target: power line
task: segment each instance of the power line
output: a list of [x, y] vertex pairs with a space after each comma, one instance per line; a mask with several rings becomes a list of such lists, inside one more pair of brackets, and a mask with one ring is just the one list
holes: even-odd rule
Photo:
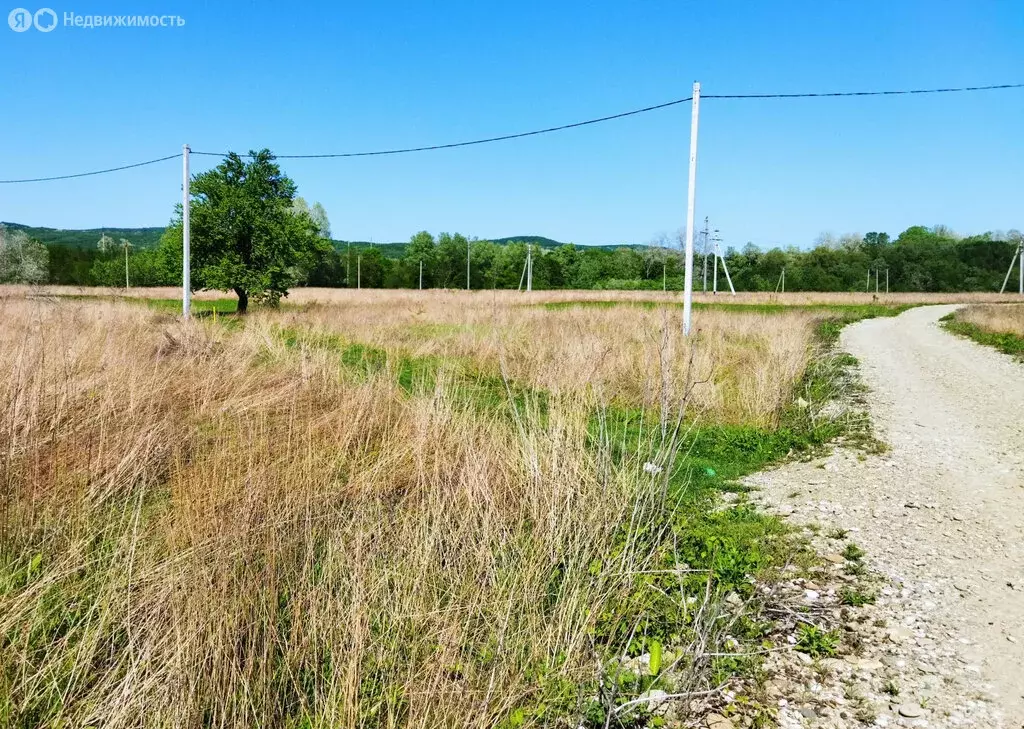
[[[692, 96], [613, 115], [564, 125], [525, 132], [461, 142], [417, 147], [363, 152], [295, 155], [274, 155], [279, 159], [308, 159], [360, 157], [390, 155], [463, 147], [533, 136], [591, 125], [657, 110], [691, 101]], [[195, 151], [191, 154], [224, 157], [228, 153], [203, 152]]]
[[61, 180], [85, 177], [115, 172], [146, 166], [173, 159], [179, 158], [183, 155], [180, 153], [160, 158], [113, 168], [73, 174], [39, 178], [8, 180], [0, 180], [0, 184], [7, 184], [41, 182]]
[[[274, 155], [278, 159], [319, 159], [364, 157], [402, 154], [464, 147], [541, 135], [605, 122], [658, 110], [692, 101], [692, 96], [621, 113], [568, 124], [524, 132], [459, 142], [404, 148], [359, 152], [292, 155]], [[780, 93], [750, 94], [704, 94], [702, 99], [737, 100], [886, 96], [973, 92], [1017, 89], [1024, 88], [1024, 83], [940, 88], [834, 92]], [[180, 153], [165, 157], [117, 167], [81, 173], [48, 177], [10, 180], [0, 180], [0, 184], [14, 184], [65, 180], [111, 173], [145, 166], [182, 157]], [[226, 157], [228, 153], [194, 151], [190, 154], [207, 156]], [[248, 153], [238, 156], [249, 157]]]
[[766, 99], [777, 98], [781, 99], [802, 98], [845, 97], [883, 96], [927, 94], [971, 92], [1024, 88], [1024, 83], [1008, 84], [981, 86], [973, 86], [945, 88], [869, 91], [833, 92], [790, 93], [752, 94], [712, 94], [702, 95], [701, 99]]

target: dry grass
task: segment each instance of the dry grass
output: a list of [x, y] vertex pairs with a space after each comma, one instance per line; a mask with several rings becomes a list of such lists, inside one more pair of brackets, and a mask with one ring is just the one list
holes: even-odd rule
[[[678, 309], [671, 307], [574, 307], [554, 309], [521, 305], [522, 299], [510, 293], [468, 295], [456, 293], [376, 292], [359, 298], [338, 297], [332, 304], [263, 315], [285, 327], [308, 327], [340, 334], [347, 340], [405, 352], [414, 357], [455, 358], [470, 361], [487, 374], [502, 374], [516, 381], [556, 393], [593, 392], [603, 399], [635, 406], [656, 407], [665, 399], [679, 399], [689, 374], [689, 346], [681, 335]], [[693, 362], [699, 385], [693, 390], [692, 404], [719, 422], [771, 425], [790, 398], [792, 385], [800, 376], [808, 358], [814, 324], [822, 314], [804, 311], [778, 314], [710, 310], [697, 312], [694, 321], [699, 333]]]
[[[980, 328], [985, 331], [997, 334], [1012, 334], [1024, 339], [1024, 304], [1012, 305], [972, 305], [957, 311], [957, 319]], [[1015, 298], [1019, 301], [1019, 295]]]
[[[450, 302], [472, 302], [488, 298], [534, 304], [583, 301], [647, 302], [681, 304], [681, 294], [677, 292], [574, 290], [539, 291], [528, 294], [508, 291], [480, 291], [474, 292], [435, 290], [422, 291], [369, 289], [298, 288], [292, 290], [284, 301], [288, 304], [352, 304], [382, 301], [410, 302], [443, 300]], [[698, 303], [735, 304], [771, 304], [801, 306], [816, 305], [860, 305], [876, 303], [891, 305], [912, 304], [973, 303], [1010, 303], [1019, 301], [1019, 295], [981, 292], [955, 293], [899, 293], [887, 294], [824, 292], [790, 292], [782, 295], [764, 292], [738, 292], [735, 297], [723, 292], [716, 296], [698, 293], [693, 298]], [[22, 297], [28, 294], [43, 296], [126, 296], [159, 299], [180, 298], [182, 292], [176, 287], [116, 288], [64, 286], [25, 286], [3, 285], [0, 289], [0, 297]], [[234, 295], [215, 291], [200, 291], [193, 294], [196, 299], [207, 300]]]
[[[293, 304], [316, 303], [354, 304], [367, 301], [400, 299], [406, 301], [421, 301], [439, 297], [452, 301], [468, 302], [480, 298], [531, 304], [584, 301], [646, 302], [682, 304], [682, 295], [678, 292], [576, 290], [535, 291], [529, 294], [505, 290], [468, 292], [455, 290], [450, 291], [380, 290], [366, 289], [362, 290], [319, 288], [299, 288], [291, 291], [286, 301]], [[888, 294], [821, 292], [792, 292], [784, 294], [753, 292], [739, 292], [734, 296], [724, 293], [716, 295], [696, 293], [693, 300], [698, 303], [735, 304], [773, 304], [798, 306], [817, 305], [861, 305], [874, 303], [889, 304], [994, 303], [1020, 300], [1018, 295], [979, 292], [961, 293], [898, 293]], [[154, 289], [171, 296], [180, 296], [180, 292], [169, 289]]]
[[[399, 391], [392, 376], [351, 377], [325, 349], [286, 346], [272, 329], [280, 317], [253, 317], [240, 332], [197, 320], [186, 326], [144, 308], [119, 303], [6, 300], [0, 309], [0, 725], [29, 727], [494, 727], [518, 706], [548, 707], [526, 717], [542, 725], [577, 706], [597, 685], [617, 644], [600, 645], [600, 636], [638, 628], [633, 596], [651, 594], [644, 575], [659, 567], [674, 538], [664, 478], [646, 475], [638, 462], [615, 460], [588, 436], [589, 417], [601, 400], [575, 387], [547, 400], [544, 418], [529, 400], [514, 419], [485, 414], [457, 396], [441, 376], [434, 391], [420, 396]], [[717, 650], [716, 613], [708, 608], [698, 617], [680, 593], [677, 619], [702, 642], [683, 654], [690, 669], [683, 690], [707, 690], [710, 673], [697, 668], [702, 652]], [[599, 347], [615, 325], [601, 313], [568, 314], [570, 324], [595, 331], [585, 347]], [[506, 310], [512, 333], [540, 325], [531, 313], [523, 322]], [[383, 331], [395, 324], [379, 306], [372, 323]], [[343, 306], [316, 312], [321, 321], [348, 316]], [[511, 368], [529, 367], [512, 347]], [[751, 320], [742, 336], [755, 337], [759, 323]]]

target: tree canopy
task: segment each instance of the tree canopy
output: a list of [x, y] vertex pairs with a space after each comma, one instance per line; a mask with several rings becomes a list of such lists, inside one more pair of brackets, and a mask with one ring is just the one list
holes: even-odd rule
[[[251, 152], [247, 160], [232, 152], [216, 168], [194, 176], [191, 183], [191, 282], [194, 289], [233, 290], [239, 298], [238, 311], [244, 314], [250, 300], [274, 305], [294, 286], [303, 280], [327, 246], [320, 237], [317, 225], [309, 213], [295, 211], [296, 184], [282, 173], [271, 152], [265, 149]], [[181, 209], [160, 244], [180, 252], [182, 235]]]
[[39, 284], [46, 283], [48, 276], [48, 250], [44, 245], [30, 238], [25, 232], [18, 230], [11, 230], [0, 224], [0, 284]]
[[[292, 257], [282, 269], [290, 286], [418, 288], [421, 261], [424, 288], [464, 288], [468, 245], [471, 262], [471, 288], [518, 288], [530, 244], [534, 249], [534, 288], [681, 290], [683, 277], [682, 260], [677, 242], [665, 236], [647, 246], [591, 247], [567, 244], [543, 248], [526, 240], [493, 241], [472, 239], [460, 234], [418, 232], [405, 244], [376, 245], [322, 240], [311, 246], [307, 229], [301, 236], [303, 254]], [[912, 226], [893, 239], [886, 233], [822, 235], [812, 248], [776, 247], [766, 251], [752, 244], [724, 251], [737, 290], [772, 291], [778, 286], [782, 269], [786, 268], [786, 291], [864, 291], [869, 269], [883, 291], [887, 270], [891, 291], [930, 291], [937, 292], [998, 290], [1017, 245], [1018, 231], [961, 237], [943, 227]], [[124, 253], [120, 245], [105, 254], [98, 249], [95, 236], [88, 249], [49, 244], [48, 282], [61, 284], [124, 286]], [[145, 247], [134, 239], [128, 260], [132, 285], [181, 285], [180, 212], [159, 248]], [[294, 198], [288, 208], [295, 217], [312, 220], [300, 203]], [[703, 263], [698, 245], [695, 282], [701, 288]], [[193, 248], [199, 243], [193, 226]], [[195, 253], [193, 271], [198, 275]], [[203, 283], [212, 288], [209, 276]]]

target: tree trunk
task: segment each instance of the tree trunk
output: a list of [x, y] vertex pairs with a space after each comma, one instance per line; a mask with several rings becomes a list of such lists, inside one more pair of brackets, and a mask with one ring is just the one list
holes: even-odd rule
[[239, 288], [235, 288], [234, 291], [238, 297], [237, 310], [236, 310], [238, 314], [244, 314], [247, 312], [248, 302], [248, 295], [246, 290]]

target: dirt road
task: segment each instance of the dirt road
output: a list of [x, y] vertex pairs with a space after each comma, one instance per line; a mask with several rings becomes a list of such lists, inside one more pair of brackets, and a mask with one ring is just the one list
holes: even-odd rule
[[[945, 332], [936, 322], [956, 306], [933, 306], [912, 309], [898, 317], [867, 320], [846, 328], [840, 346], [859, 359], [862, 378], [869, 389], [869, 411], [879, 436], [892, 450], [878, 457], [840, 451], [819, 463], [797, 463], [751, 478], [763, 499], [799, 520], [850, 530], [850, 538], [867, 551], [869, 565], [890, 580], [875, 608], [889, 629], [879, 631], [881, 668], [877, 682], [892, 680], [901, 687], [900, 698], [889, 700], [878, 685], [879, 725], [1024, 727], [1024, 367], [1007, 356]], [[907, 704], [922, 707], [919, 717], [902, 716], [896, 702]]]

